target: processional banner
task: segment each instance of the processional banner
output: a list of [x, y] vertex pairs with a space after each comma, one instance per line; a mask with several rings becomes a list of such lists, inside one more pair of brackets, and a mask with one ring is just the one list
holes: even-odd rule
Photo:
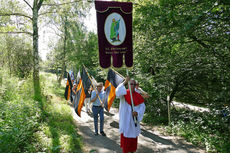
[[95, 3], [96, 12], [97, 16], [97, 22], [99, 53], [99, 58], [100, 66], [103, 68], [107, 68], [111, 66], [111, 61], [113, 62], [113, 66], [117, 68], [122, 67], [123, 63], [123, 57], [125, 60], [125, 64], [128, 68], [133, 66], [133, 58], [132, 35], [132, 9], [133, 7], [131, 2], [118, 2], [100, 1], [96, 0]]

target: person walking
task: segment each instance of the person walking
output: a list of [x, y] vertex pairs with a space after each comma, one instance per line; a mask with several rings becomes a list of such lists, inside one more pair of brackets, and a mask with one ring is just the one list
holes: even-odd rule
[[72, 92], [71, 98], [72, 96], [73, 101], [75, 99], [77, 91], [77, 87], [76, 83], [74, 83], [72, 89], [71, 93]]
[[[120, 147], [122, 148], [123, 152], [123, 153], [134, 152], [137, 150], [138, 137], [141, 132], [140, 127], [140, 123], [143, 118], [143, 117], [145, 110], [144, 98], [138, 93], [135, 90], [136, 83], [135, 80], [131, 79], [127, 76], [125, 81], [123, 83], [119, 84], [117, 88], [116, 89], [116, 97], [120, 99], [119, 112], [119, 122], [120, 142]], [[132, 106], [130, 90], [125, 88], [125, 86], [128, 82], [129, 80], [130, 82], [130, 86], [133, 99], [134, 107], [134, 111], [132, 110]], [[134, 120], [134, 116], [137, 120], [137, 123], [135, 124]]]
[[104, 108], [103, 103], [105, 95], [105, 91], [102, 90], [103, 86], [103, 83], [101, 82], [100, 81], [97, 85], [97, 89], [93, 91], [92, 92], [91, 97], [91, 101], [93, 104], [92, 108], [94, 119], [95, 136], [98, 135], [98, 114], [100, 117], [100, 133], [102, 136], [106, 136], [106, 135], [103, 130], [104, 126]]

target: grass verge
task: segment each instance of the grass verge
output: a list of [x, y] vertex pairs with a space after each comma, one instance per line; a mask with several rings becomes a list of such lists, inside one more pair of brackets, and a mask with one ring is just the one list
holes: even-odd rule
[[[24, 80], [20, 80], [14, 77], [9, 77], [6, 72], [1, 71], [0, 74], [2, 81], [0, 88], [0, 152], [6, 152], [10, 153], [19, 152], [49, 152], [82, 153], [82, 148], [81, 139], [77, 132], [77, 130], [73, 120], [71, 108], [62, 97], [64, 93], [64, 87], [59, 87], [54, 75], [47, 73], [41, 73], [40, 77], [41, 83], [41, 89], [43, 94], [41, 98], [42, 102], [34, 101], [33, 90], [33, 82], [31, 78]], [[43, 108], [41, 109], [39, 103], [42, 103]]]

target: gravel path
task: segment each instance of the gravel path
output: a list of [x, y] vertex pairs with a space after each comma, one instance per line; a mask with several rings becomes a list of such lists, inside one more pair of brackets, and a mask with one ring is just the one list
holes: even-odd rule
[[[106, 137], [99, 135], [94, 137], [94, 131], [93, 118], [92, 114], [86, 114], [84, 106], [81, 114], [81, 118], [75, 113], [73, 107], [72, 110], [73, 116], [75, 121], [78, 128], [78, 132], [82, 137], [84, 145], [84, 153], [122, 153], [122, 150], [120, 148], [120, 141], [118, 125], [118, 110], [112, 107], [109, 113], [105, 111], [105, 117], [104, 130], [107, 136]], [[186, 142], [183, 138], [175, 136], [166, 136], [160, 133], [156, 128], [147, 126], [142, 124], [141, 126], [142, 132], [138, 138], [138, 146], [137, 153], [176, 153], [205, 153], [205, 151], [199, 148], [195, 147], [191, 144]]]
[[172, 102], [176, 107], [185, 108], [196, 111], [202, 112], [207, 111], [205, 112], [209, 112], [211, 111], [207, 108], [195, 106], [189, 104], [173, 101]]

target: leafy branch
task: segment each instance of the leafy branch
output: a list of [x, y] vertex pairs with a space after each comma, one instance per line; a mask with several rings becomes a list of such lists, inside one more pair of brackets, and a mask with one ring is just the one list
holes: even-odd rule
[[27, 34], [32, 36], [33, 34], [30, 32], [16, 31], [8, 31], [6, 32], [0, 32], [0, 34], [24, 34], [22, 33]]
[[21, 13], [0, 13], [0, 16], [20, 16], [28, 18], [31, 20], [32, 20], [32, 17], [29, 16]]

